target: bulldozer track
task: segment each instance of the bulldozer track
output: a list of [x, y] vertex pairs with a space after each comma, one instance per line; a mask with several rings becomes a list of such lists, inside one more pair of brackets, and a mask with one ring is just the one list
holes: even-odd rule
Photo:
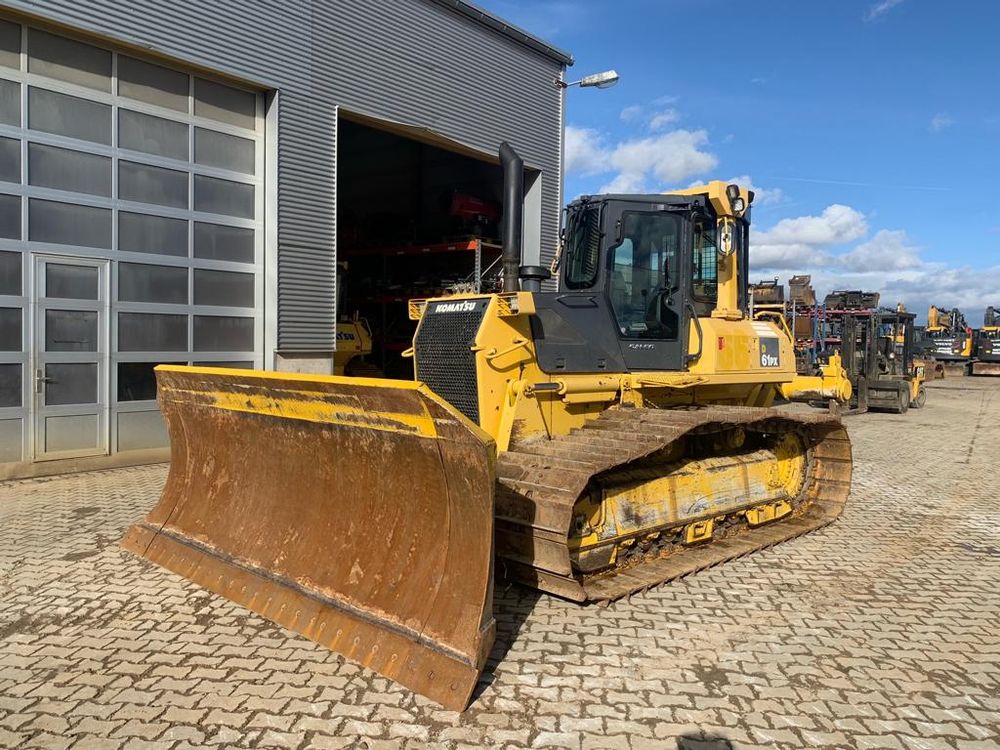
[[[781, 410], [734, 406], [710, 406], [673, 409], [613, 409], [563, 437], [517, 445], [498, 458], [497, 507], [497, 553], [509, 577], [577, 601], [611, 601], [805, 534], [828, 524], [840, 516], [850, 491], [852, 458], [849, 438], [838, 417], [830, 415], [803, 415]], [[574, 570], [570, 561], [568, 541], [574, 506], [593, 479], [659, 453], [686, 436], [718, 434], [739, 427], [751, 432], [778, 433], [791, 430], [802, 431], [809, 443], [806, 479], [791, 516], [758, 528], [731, 527], [727, 535], [710, 543], [643, 557], [602, 573], [585, 576]]]

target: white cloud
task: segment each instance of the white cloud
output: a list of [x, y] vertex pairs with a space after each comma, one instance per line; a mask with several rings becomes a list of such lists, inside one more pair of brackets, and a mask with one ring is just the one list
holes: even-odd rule
[[619, 114], [620, 120], [627, 123], [645, 122], [649, 130], [653, 131], [662, 130], [666, 126], [678, 121], [681, 117], [681, 113], [671, 105], [675, 104], [678, 100], [676, 96], [665, 95], [656, 98], [646, 104], [634, 104], [624, 107]]
[[755, 184], [752, 178], [748, 175], [740, 175], [726, 180], [727, 184], [735, 184], [753, 191], [755, 195], [753, 205], [757, 206], [762, 205], [774, 205], [784, 201], [784, 192], [779, 188], [765, 188]]
[[923, 265], [917, 248], [909, 244], [905, 231], [881, 229], [871, 239], [859, 245], [838, 259], [839, 265], [857, 272], [880, 271], [900, 271], [919, 268]]
[[818, 267], [804, 265], [788, 268], [770, 268], [754, 264], [751, 269], [751, 280], [775, 278], [776, 274], [785, 283], [792, 274], [805, 273], [810, 275], [819, 301], [833, 290], [852, 289], [879, 292], [881, 305], [892, 307], [903, 301], [908, 311], [918, 314], [918, 320], [924, 320], [929, 305], [934, 304], [950, 309], [956, 307], [962, 310], [972, 327], [981, 324], [984, 307], [996, 303], [996, 290], [1000, 285], [1000, 265], [983, 269], [951, 266], [921, 260], [919, 266], [897, 272], [848, 270], [840, 266]]
[[565, 129], [565, 172], [570, 173], [578, 173], [584, 175], [592, 175], [608, 171], [608, 155], [602, 144], [602, 137], [598, 130], [587, 128], [581, 128], [567, 125]]
[[829, 263], [829, 255], [824, 251], [814, 246], [803, 243], [773, 244], [755, 244], [752, 237], [750, 252], [751, 269], [762, 268], [772, 270], [786, 270], [799, 272], [795, 269], [822, 267]]
[[600, 192], [643, 192], [649, 190], [662, 190], [664, 186], [677, 183], [715, 168], [718, 163], [718, 157], [704, 149], [708, 142], [708, 131], [679, 129], [650, 137], [628, 140], [618, 143], [610, 152], [608, 161], [617, 175], [602, 188]]
[[762, 231], [751, 229], [750, 258], [752, 266], [773, 269], [790, 269], [824, 267], [831, 264], [833, 256], [828, 248], [858, 240], [868, 232], [868, 226], [864, 215], [851, 207], [839, 204], [834, 204], [827, 207], [820, 215], [806, 216], [782, 219], [770, 229]]
[[645, 184], [641, 177], [634, 174], [620, 173], [610, 181], [601, 186], [597, 193], [603, 193], [618, 194], [641, 193], [646, 192]]
[[763, 245], [790, 245], [801, 244], [815, 246], [820, 246], [847, 243], [862, 238], [868, 231], [867, 221], [862, 213], [846, 205], [834, 204], [829, 206], [818, 216], [806, 216], [782, 219], [770, 230], [756, 234], [756, 243]]
[[932, 132], [940, 132], [950, 127], [955, 124], [955, 120], [946, 113], [937, 113], [931, 119], [929, 127]]
[[649, 130], [654, 131], [663, 130], [666, 126], [676, 122], [680, 119], [680, 114], [676, 109], [670, 108], [652, 115], [648, 123]]
[[692, 131], [680, 129], [645, 137], [626, 139], [609, 145], [604, 135], [595, 129], [567, 126], [565, 140], [565, 173], [587, 176], [608, 175], [605, 184], [596, 192], [633, 192], [658, 191], [715, 168], [718, 158], [707, 150], [708, 134], [703, 130]]
[[871, 6], [864, 17], [864, 20], [871, 21], [883, 15], [896, 6], [901, 4], [905, 0], [881, 0]]
[[[978, 320], [987, 304], [996, 304], [996, 289], [1000, 287], [1000, 266], [973, 269], [925, 260], [903, 229], [880, 229], [867, 238], [867, 221], [861, 213], [850, 207], [834, 204], [818, 215], [784, 219], [768, 230], [751, 232], [751, 279], [767, 279], [777, 276], [786, 282], [789, 276], [802, 273], [811, 275], [819, 299], [835, 289], [857, 289], [880, 292], [882, 305], [893, 306], [900, 301], [922, 318], [930, 304], [961, 308], [970, 321]], [[848, 244], [847, 249], [837, 249], [842, 244]]]
[[622, 109], [620, 113], [620, 118], [622, 121], [629, 122], [636, 120], [642, 113], [643, 107], [639, 105], [631, 105]]

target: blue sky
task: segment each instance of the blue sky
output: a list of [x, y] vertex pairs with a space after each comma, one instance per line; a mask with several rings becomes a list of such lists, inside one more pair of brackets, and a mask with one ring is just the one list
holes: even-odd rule
[[986, 304], [1000, 305], [1000, 95], [996, 78], [1000, 70], [1000, 3], [977, 0], [841, 0], [835, 4], [794, 0], [746, 3], [717, 0], [479, 0], [482, 6], [575, 55], [570, 79], [612, 67], [622, 79], [612, 90], [568, 89], [566, 196], [611, 189], [660, 191], [710, 179], [750, 181], [759, 193], [755, 207], [751, 275], [763, 278], [812, 272], [818, 292], [847, 287], [880, 290], [887, 304], [902, 300], [923, 318], [929, 303], [961, 307], [972, 325], [980, 325]]

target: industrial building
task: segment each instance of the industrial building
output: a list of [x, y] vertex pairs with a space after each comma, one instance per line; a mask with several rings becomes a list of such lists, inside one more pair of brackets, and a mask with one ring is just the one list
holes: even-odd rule
[[154, 364], [186, 363], [330, 373], [339, 315], [363, 315], [374, 332], [380, 367], [389, 375], [406, 375], [396, 354], [409, 334], [404, 299], [454, 288], [487, 288], [498, 255], [501, 176], [495, 152], [508, 140], [525, 160], [525, 261], [546, 263], [555, 251], [560, 213], [564, 74], [569, 55], [462, 0], [295, 0], [279, 3], [232, 0], [185, 4], [160, 0], [12, 0], [0, 6], [0, 476], [12, 476], [163, 459], [168, 440], [155, 400]]

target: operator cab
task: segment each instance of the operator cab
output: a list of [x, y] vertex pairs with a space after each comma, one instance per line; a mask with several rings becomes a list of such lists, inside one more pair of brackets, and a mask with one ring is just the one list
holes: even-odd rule
[[[581, 197], [567, 207], [559, 293], [537, 293], [533, 331], [541, 367], [545, 372], [623, 372], [637, 370], [685, 370], [688, 364], [688, 333], [691, 319], [711, 316], [719, 304], [720, 219], [707, 195], [606, 195]], [[749, 211], [732, 222], [726, 242], [737, 260], [739, 309], [747, 313], [747, 268]]]

